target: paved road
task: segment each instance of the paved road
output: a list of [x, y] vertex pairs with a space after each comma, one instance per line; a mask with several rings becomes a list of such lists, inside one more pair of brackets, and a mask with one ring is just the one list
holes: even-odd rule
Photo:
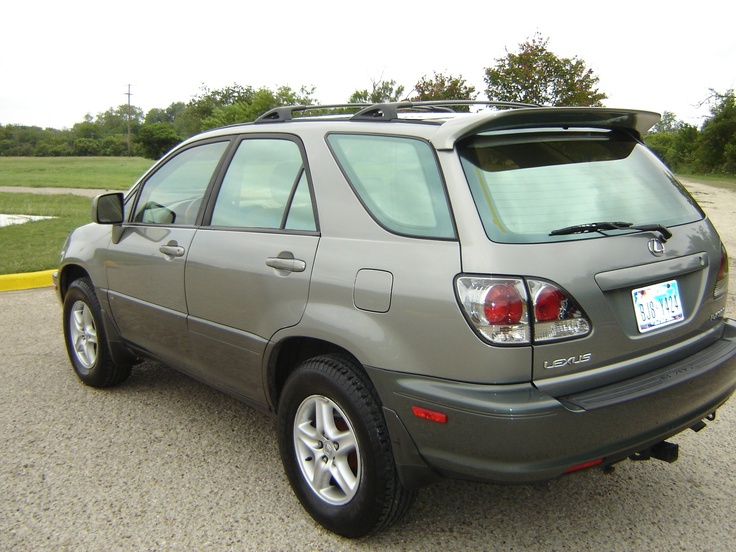
[[[104, 392], [83, 386], [73, 374], [67, 360], [60, 331], [60, 307], [51, 289], [29, 291], [0, 293], [0, 550], [359, 550], [542, 550], [707, 550], [736, 550], [736, 400], [719, 411], [719, 418], [698, 434], [689, 431], [672, 440], [681, 444], [681, 459], [671, 466], [658, 462], [622, 463], [611, 476], [593, 469], [551, 482], [547, 488], [509, 487], [450, 481], [423, 490], [405, 522], [382, 534], [353, 543], [322, 530], [305, 514], [290, 491], [279, 462], [273, 420], [162, 365], [148, 362], [138, 367], [124, 385]], [[706, 188], [700, 197], [710, 214], [723, 207], [725, 201]], [[726, 209], [724, 223], [729, 222], [734, 211]]]
[[66, 194], [79, 195], [93, 198], [101, 193], [104, 193], [108, 191], [121, 191], [119, 190], [103, 190], [95, 189], [73, 188], [43, 187], [2, 186], [0, 186], [0, 192], [26, 193], [49, 194]]

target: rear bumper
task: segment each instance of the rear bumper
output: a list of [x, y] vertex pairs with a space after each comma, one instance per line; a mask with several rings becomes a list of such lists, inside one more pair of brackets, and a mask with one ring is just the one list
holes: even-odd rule
[[[555, 478], [575, 466], [600, 459], [607, 465], [653, 445], [692, 426], [714, 411], [730, 397], [736, 388], [736, 324], [727, 320], [721, 340], [687, 358], [645, 375], [570, 396], [552, 397], [530, 384], [506, 385], [481, 385], [441, 380], [374, 369], [368, 369], [383, 401], [398, 467], [406, 485], [419, 486], [433, 473], [443, 476], [504, 483], [529, 483]], [[413, 405], [447, 414], [447, 424], [435, 423], [412, 415]]]

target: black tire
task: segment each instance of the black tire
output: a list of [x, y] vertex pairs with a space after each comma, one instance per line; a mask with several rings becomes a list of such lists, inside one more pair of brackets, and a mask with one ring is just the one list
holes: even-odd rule
[[403, 518], [417, 494], [405, 489], [398, 478], [390, 441], [380, 402], [374, 389], [362, 370], [348, 358], [336, 355], [326, 355], [306, 361], [287, 380], [279, 402], [279, 442], [283, 465], [295, 494], [308, 513], [320, 524], [331, 531], [346, 537], [356, 538], [385, 528]]
[[91, 281], [85, 277], [76, 280], [70, 285], [64, 298], [63, 309], [63, 329], [67, 351], [72, 365], [78, 377], [87, 385], [100, 388], [116, 385], [127, 379], [131, 372], [131, 365], [121, 366], [114, 363], [108, 347], [100, 305]]

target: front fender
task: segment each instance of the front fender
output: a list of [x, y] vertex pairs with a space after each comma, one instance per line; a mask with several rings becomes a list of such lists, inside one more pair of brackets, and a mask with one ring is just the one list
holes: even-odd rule
[[67, 240], [61, 253], [60, 267], [58, 273], [59, 292], [62, 299], [70, 283], [82, 272], [88, 276], [96, 289], [107, 289], [108, 285], [107, 276], [107, 252], [111, 238], [111, 227], [91, 223], [73, 230]]

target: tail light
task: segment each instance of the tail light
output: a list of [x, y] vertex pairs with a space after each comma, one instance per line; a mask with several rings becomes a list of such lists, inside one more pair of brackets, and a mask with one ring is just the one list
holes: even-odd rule
[[547, 342], [584, 336], [590, 332], [590, 323], [572, 298], [556, 285], [544, 281], [519, 278], [503, 278], [460, 276], [456, 283], [458, 298], [464, 313], [473, 328], [485, 341], [495, 344], [529, 344], [533, 342]]
[[728, 292], [729, 269], [729, 263], [727, 251], [723, 245], [721, 245], [721, 256], [717, 279], [714, 290], [714, 298], [719, 298]]
[[545, 342], [587, 335], [590, 331], [590, 323], [575, 302], [568, 295], [555, 285], [548, 282], [529, 279], [528, 283], [534, 306], [534, 342]]
[[526, 344], [530, 342], [530, 329], [528, 320], [527, 294], [523, 281], [519, 279], [485, 278], [481, 277], [460, 277], [457, 281], [458, 296], [466, 316], [474, 329], [488, 342], [502, 344]]

